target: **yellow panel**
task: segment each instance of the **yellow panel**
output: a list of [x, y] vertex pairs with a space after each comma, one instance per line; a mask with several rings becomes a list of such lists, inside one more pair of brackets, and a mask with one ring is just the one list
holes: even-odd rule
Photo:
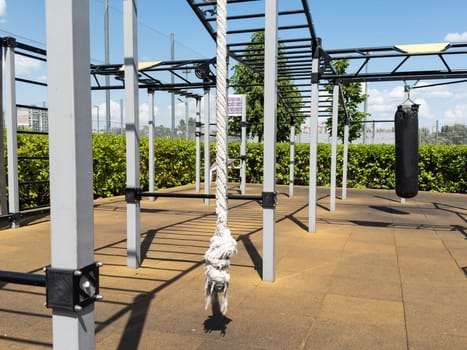
[[[152, 61], [150, 62], [139, 62], [138, 65], [138, 71], [144, 70], [145, 69], [154, 67], [161, 63], [163, 61]], [[119, 71], [124, 71], [124, 65], [122, 65], [119, 69]]]
[[151, 62], [139, 62], [138, 65], [138, 71], [143, 70], [145, 69], [154, 67], [161, 63], [161, 61], [153, 61]]
[[450, 43], [432, 43], [430, 44], [423, 44], [401, 45], [396, 45], [395, 47], [399, 50], [408, 53], [419, 53], [436, 52], [440, 52], [446, 49], [449, 44]]

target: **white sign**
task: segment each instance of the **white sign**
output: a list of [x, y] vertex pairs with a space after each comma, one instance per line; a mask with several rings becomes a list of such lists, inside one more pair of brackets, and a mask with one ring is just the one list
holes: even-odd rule
[[236, 94], [238, 95], [229, 95], [228, 98], [228, 115], [231, 116], [242, 116], [244, 113], [244, 105], [246, 109], [246, 95], [242, 95]]

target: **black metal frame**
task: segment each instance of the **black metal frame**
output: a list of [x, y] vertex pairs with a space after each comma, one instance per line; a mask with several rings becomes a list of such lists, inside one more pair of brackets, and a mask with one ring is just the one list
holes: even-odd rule
[[44, 270], [46, 275], [0, 270], [0, 282], [26, 285], [44, 287], [46, 288], [46, 300], [45, 307], [60, 311], [76, 312], [102, 298], [99, 292], [99, 268], [103, 265], [99, 261], [77, 269], [66, 269], [54, 268], [48, 265]]
[[[135, 203], [140, 200], [144, 197], [151, 197], [156, 198], [160, 197], [171, 198], [179, 198], [202, 199], [216, 199], [216, 194], [190, 193], [168, 192], [151, 192], [143, 191], [138, 188], [125, 188], [125, 199], [127, 203]], [[275, 207], [277, 200], [277, 194], [274, 192], [262, 192], [262, 195], [250, 195], [228, 194], [228, 199], [233, 200], [249, 200], [256, 201], [260, 202], [263, 208], [271, 208]]]
[[[442, 80], [467, 78], [467, 69], [455, 69], [448, 63], [447, 56], [464, 56], [464, 61], [467, 54], [467, 43], [452, 43], [440, 52], [405, 52], [396, 46], [357, 48], [337, 50], [325, 50], [321, 44], [321, 40], [316, 34], [307, 0], [287, 0], [296, 9], [291, 11], [283, 11], [278, 13], [278, 42], [282, 60], [286, 62], [286, 69], [278, 69], [277, 75], [278, 80], [287, 79], [294, 81], [299, 86], [306, 86], [299, 91], [303, 93], [311, 91], [312, 75], [317, 74], [320, 84], [377, 81], [397, 81], [426, 79], [431, 80], [438, 79]], [[264, 31], [264, 28], [253, 27], [247, 22], [253, 18], [264, 18], [266, 14], [262, 12], [253, 14], [227, 15], [227, 28], [241, 22], [241, 30], [229, 31], [227, 37], [228, 55], [241, 63], [260, 73], [264, 71], [263, 61], [264, 51], [262, 47], [263, 43], [258, 43], [258, 48], [248, 48], [251, 42], [237, 39], [239, 33], [252, 33], [256, 31]], [[213, 24], [216, 20], [215, 1], [195, 0], [186, 0], [213, 40], [216, 40], [216, 30]], [[439, 59], [443, 69], [435, 70], [403, 70], [409, 60], [412, 61], [421, 56], [426, 57], [430, 56]], [[389, 71], [364, 73], [363, 70], [371, 60], [399, 59], [398, 63]], [[292, 96], [279, 89], [278, 93], [280, 101], [290, 111], [292, 107], [310, 108], [311, 99], [294, 100]], [[333, 62], [340, 59], [347, 59], [354, 62], [361, 61], [354, 71], [349, 71], [345, 74], [338, 74], [333, 66]], [[320, 65], [318, 72], [311, 72], [313, 53], [316, 49], [319, 53]], [[234, 10], [237, 3], [254, 2], [259, 0], [227, 0], [228, 6]], [[281, 25], [281, 19], [287, 17], [292, 18], [293, 25]], [[288, 35], [296, 30], [301, 36]]]

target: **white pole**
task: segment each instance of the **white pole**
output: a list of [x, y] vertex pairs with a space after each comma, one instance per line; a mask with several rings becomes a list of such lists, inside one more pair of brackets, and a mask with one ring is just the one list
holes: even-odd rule
[[295, 156], [295, 118], [293, 118], [290, 130], [290, 148], [289, 169], [289, 198], [293, 198], [294, 194], [294, 166], [295, 160], [294, 162]]
[[[278, 50], [277, 31], [277, 19], [278, 15], [277, 4], [277, 0], [265, 1], [265, 4], [264, 74], [264, 145], [263, 188], [263, 196], [267, 194], [275, 197], [276, 193], [276, 124], [277, 118], [276, 114], [277, 108], [277, 54]], [[262, 277], [264, 281], [273, 282], [275, 279], [275, 203], [264, 203], [263, 199], [263, 266]]]
[[317, 164], [317, 153], [318, 137], [317, 133], [318, 125], [319, 97], [319, 48], [314, 48], [315, 52], [312, 61], [312, 80], [311, 103], [310, 132], [310, 146], [309, 191], [309, 213], [308, 232], [316, 232], [316, 213], [317, 191], [317, 182], [316, 178]]
[[[139, 123], [138, 80], [137, 33], [137, 0], [124, 0], [123, 5], [124, 44], [125, 98], [126, 141], [127, 181], [127, 188], [138, 189], [140, 185], [139, 148]], [[127, 203], [127, 265], [130, 269], [139, 267], [141, 260], [140, 235], [140, 202], [137, 198], [133, 203]]]
[[343, 168], [342, 189], [342, 200], [345, 200], [347, 197], [347, 176], [348, 160], [349, 130], [349, 125], [348, 120], [345, 124], [344, 129], [344, 135], [343, 156]]
[[241, 180], [240, 187], [242, 196], [246, 194], [246, 162], [247, 140], [247, 116], [246, 95], [242, 95], [242, 104], [241, 127], [241, 135], [240, 158], [240, 176]]
[[201, 122], [201, 102], [199, 98], [196, 98], [196, 130], [195, 134], [196, 140], [196, 183], [196, 192], [200, 192], [200, 150], [201, 126], [200, 128]]
[[[13, 214], [19, 214], [19, 198], [18, 175], [17, 142], [17, 118], [16, 97], [15, 64], [15, 53], [14, 53], [16, 42], [14, 38], [8, 38], [5, 57], [5, 92], [6, 104], [5, 109], [7, 133], [7, 149], [8, 171], [8, 198], [9, 212]], [[19, 227], [19, 219], [18, 221], [15, 215], [13, 218], [11, 228]], [[1, 131], [3, 133], [3, 127]]]
[[[94, 254], [94, 237], [92, 175], [92, 143], [91, 96], [89, 74], [90, 50], [89, 27], [89, 2], [70, 0], [46, 0], [46, 20], [48, 76], [50, 186], [51, 206], [51, 258], [52, 268], [71, 270], [87, 266], [93, 262]], [[95, 332], [94, 305], [91, 304], [75, 312], [53, 310], [52, 319], [54, 349], [67, 349], [74, 350], [95, 348]]]
[[[149, 141], [148, 158], [149, 164], [148, 168], [149, 172], [149, 192], [155, 192], [155, 171], [154, 164], [155, 160], [154, 143], [154, 125], [155, 121], [154, 114], [154, 90], [148, 89], [148, 105], [149, 119], [150, 117], [149, 124]], [[155, 201], [155, 197], [149, 197], [149, 201]]]
[[[210, 174], [210, 91], [208, 87], [204, 91], [204, 194], [210, 194], [211, 181]], [[206, 198], [204, 201], [204, 205], [210, 205], [210, 199]]]
[[339, 96], [339, 85], [335, 83], [333, 90], [333, 98], [332, 121], [331, 146], [331, 176], [330, 183], [331, 181], [330, 196], [330, 211], [335, 211], [336, 205], [336, 177], [337, 155], [337, 140], [338, 118]]

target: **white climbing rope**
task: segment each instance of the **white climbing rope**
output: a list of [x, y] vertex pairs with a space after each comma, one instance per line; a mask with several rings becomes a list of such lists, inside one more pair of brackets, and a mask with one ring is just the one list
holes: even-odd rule
[[216, 55], [216, 172], [216, 213], [217, 217], [216, 224], [216, 231], [211, 239], [210, 246], [204, 256], [205, 260], [206, 283], [205, 284], [206, 300], [205, 309], [213, 302], [213, 293], [223, 291], [223, 300], [221, 308], [221, 312], [225, 314], [227, 310], [228, 300], [228, 290], [230, 279], [229, 269], [231, 257], [237, 253], [237, 243], [232, 237], [230, 231], [227, 227], [228, 221], [228, 194], [227, 171], [227, 155], [228, 151], [227, 144], [227, 68], [226, 21], [226, 10], [227, 0], [218, 0], [216, 7], [217, 18], [216, 23], [217, 28], [216, 33], [217, 50]]

